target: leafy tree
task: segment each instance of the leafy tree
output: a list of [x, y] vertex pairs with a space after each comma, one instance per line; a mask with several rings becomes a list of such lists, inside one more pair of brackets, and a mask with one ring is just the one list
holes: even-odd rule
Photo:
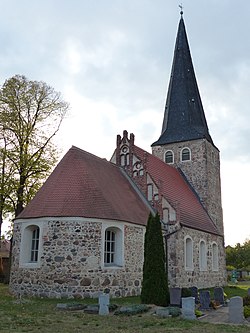
[[249, 269], [250, 271], [250, 240], [246, 240], [243, 245], [239, 243], [234, 246], [236, 247], [228, 246], [226, 248], [226, 264], [229, 266], [233, 266], [237, 269]]
[[164, 249], [163, 238], [159, 214], [156, 214], [155, 218], [150, 212], [147, 224], [146, 232], [145, 236], [144, 253], [143, 278], [142, 286], [141, 299], [142, 303], [149, 304], [154, 304], [162, 306], [166, 306], [169, 302], [169, 294], [168, 285], [167, 274], [165, 270], [165, 256]]
[[6, 80], [0, 90], [0, 151], [1, 157], [0, 168], [0, 226], [4, 216], [7, 212], [11, 212], [15, 217], [19, 214], [34, 195], [50, 172], [56, 161], [57, 157], [57, 151], [52, 141], [53, 138], [58, 131], [68, 109], [68, 104], [62, 100], [61, 95], [52, 88], [43, 82], [33, 81], [28, 80], [25, 76], [18, 75]]

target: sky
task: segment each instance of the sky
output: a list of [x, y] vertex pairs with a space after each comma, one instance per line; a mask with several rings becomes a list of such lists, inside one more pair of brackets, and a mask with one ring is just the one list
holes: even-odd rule
[[[64, 100], [70, 104], [70, 110], [61, 127], [55, 142], [63, 155], [73, 145], [101, 157], [110, 158], [115, 148], [117, 134], [122, 134], [124, 129], [135, 134], [135, 144], [150, 152], [152, 143], [158, 139], [160, 135], [178, 25], [180, 17], [179, 1], [172, 0], [0, 0], [0, 86], [7, 79], [17, 74], [24, 75], [31, 80], [44, 81], [62, 94]], [[250, 23], [250, 1], [210, 0], [182, 1], [184, 13], [184, 19], [197, 80], [210, 133], [221, 154], [222, 201], [224, 215], [225, 245], [241, 243], [250, 238], [250, 219], [248, 211], [250, 182], [250, 112], [249, 108], [250, 82], [250, 41], [249, 37]]]

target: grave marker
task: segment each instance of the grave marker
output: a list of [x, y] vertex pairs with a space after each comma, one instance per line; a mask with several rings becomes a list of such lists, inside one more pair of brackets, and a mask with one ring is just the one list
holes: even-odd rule
[[174, 288], [169, 288], [170, 296], [170, 305], [175, 306], [180, 306], [181, 304], [181, 288], [176, 287]]
[[193, 297], [185, 297], [183, 298], [182, 299], [182, 317], [185, 319], [193, 320], [196, 319], [195, 310], [195, 298]]
[[203, 291], [200, 291], [200, 301], [201, 309], [206, 310], [204, 309], [209, 309], [210, 307], [211, 298], [210, 297], [210, 291], [205, 290], [201, 290]]
[[108, 315], [109, 313], [109, 294], [103, 294], [99, 296], [99, 315]]
[[229, 302], [229, 322], [237, 324], [239, 324], [243, 323], [244, 319], [243, 312], [243, 301], [242, 297], [238, 296], [234, 296], [236, 297], [232, 297]]
[[199, 303], [198, 288], [194, 286], [190, 288], [191, 292], [191, 296], [195, 298], [195, 303], [198, 304]]
[[219, 304], [223, 304], [225, 303], [224, 296], [224, 292], [223, 288], [219, 287], [215, 287], [217, 288], [214, 288], [214, 298], [215, 302], [218, 302]]

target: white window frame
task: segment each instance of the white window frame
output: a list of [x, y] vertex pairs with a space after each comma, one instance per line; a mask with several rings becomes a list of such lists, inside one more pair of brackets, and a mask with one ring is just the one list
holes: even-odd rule
[[[191, 161], [191, 152], [190, 148], [186, 147], [184, 147], [183, 149], [182, 147], [180, 154], [180, 158], [181, 162], [186, 162]], [[188, 150], [189, 152], [189, 159], [183, 159], [183, 152], [184, 150]]]
[[[22, 268], [39, 268], [41, 265], [42, 240], [42, 222], [38, 222], [34, 221], [35, 222], [23, 223], [22, 226], [21, 236], [20, 251], [20, 257], [19, 266]], [[34, 234], [32, 233], [38, 228], [39, 230], [39, 235], [35, 239], [33, 238]], [[36, 255], [36, 260], [32, 260], [32, 252], [37, 254]]]
[[[103, 223], [102, 230], [102, 255], [101, 253], [102, 261], [102, 268], [122, 268], [124, 265], [124, 227], [123, 225], [119, 226], [119, 227], [113, 224], [107, 223]], [[109, 247], [109, 249], [107, 249], [106, 236], [106, 232], [107, 232], [109, 231], [113, 232], [115, 236], [114, 241], [114, 247], [111, 252]], [[109, 251], [110, 255], [112, 254], [113, 258], [112, 262], [106, 262], [107, 260], [107, 250]]]
[[193, 240], [190, 236], [186, 236], [184, 239], [184, 250], [185, 266], [185, 270], [188, 271], [193, 271], [194, 267], [193, 258]]

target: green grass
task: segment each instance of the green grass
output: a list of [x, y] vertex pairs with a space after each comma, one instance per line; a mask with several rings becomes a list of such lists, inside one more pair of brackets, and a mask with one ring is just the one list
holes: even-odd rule
[[[132, 316], [118, 316], [110, 315], [106, 317], [95, 315], [86, 314], [81, 311], [61, 311], [56, 309], [56, 304], [62, 302], [72, 303], [77, 301], [66, 300], [48, 299], [26, 298], [20, 301], [10, 295], [8, 291], [8, 286], [0, 284], [0, 332], [17, 333], [24, 332], [57, 333], [76, 333], [80, 332], [93, 333], [160, 333], [178, 332], [197, 333], [249, 333], [249, 326], [216, 325], [197, 321], [188, 321], [177, 318], [168, 319], [164, 318], [159, 318], [149, 313]], [[139, 297], [129, 297], [131, 298], [115, 299], [114, 302], [119, 305], [136, 304], [140, 303]], [[233, 289], [233, 294], [238, 293], [246, 293], [248, 286], [238, 286]], [[96, 300], [79, 300], [78, 303], [96, 303]], [[232, 292], [231, 287], [228, 291]]]

